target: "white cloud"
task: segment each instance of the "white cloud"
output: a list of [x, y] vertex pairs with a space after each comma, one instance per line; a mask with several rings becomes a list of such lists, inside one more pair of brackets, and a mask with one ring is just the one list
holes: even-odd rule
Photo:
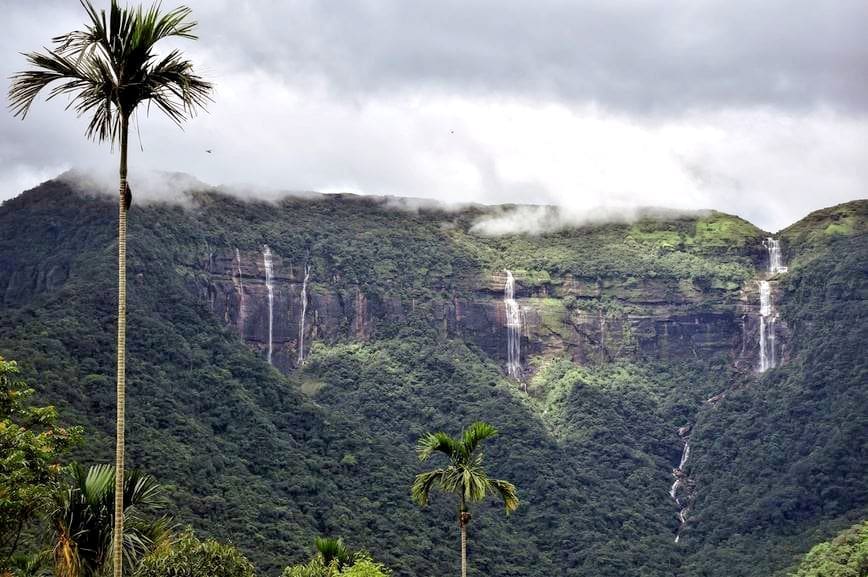
[[[218, 86], [210, 112], [191, 120], [183, 133], [161, 116], [139, 117], [143, 150], [133, 134], [130, 163], [140, 181], [148, 170], [188, 173], [215, 185], [234, 185], [231, 190], [271, 198], [285, 190], [347, 191], [368, 194], [425, 197], [451, 202], [558, 204], [570, 214], [584, 214], [590, 209], [662, 206], [683, 209], [711, 208], [737, 213], [766, 229], [776, 230], [820, 207], [865, 196], [868, 168], [862, 157], [868, 148], [868, 119], [857, 113], [812, 106], [790, 106], [785, 96], [777, 107], [767, 97], [725, 99], [726, 90], [712, 98], [692, 97], [692, 104], [664, 114], [642, 113], [642, 107], [575, 94], [568, 98], [544, 88], [557, 75], [574, 70], [554, 52], [534, 80], [539, 90], [527, 90], [530, 80], [519, 77], [526, 62], [511, 72], [524, 89], [514, 91], [493, 80], [484, 89], [455, 75], [447, 82], [424, 76], [442, 68], [444, 61], [423, 61], [417, 77], [409, 65], [399, 74], [385, 75], [380, 64], [367, 60], [387, 48], [382, 44], [354, 57], [349, 49], [368, 50], [354, 38], [318, 57], [315, 52], [328, 39], [338, 42], [345, 15], [337, 14], [320, 28], [324, 17], [313, 6], [301, 3], [294, 33], [284, 42], [275, 33], [276, 22], [263, 22], [260, 13], [242, 4], [234, 14], [244, 29], [238, 37], [227, 33], [226, 2], [193, 7], [202, 22], [202, 41], [183, 44], [201, 72]], [[36, 103], [25, 123], [0, 114], [0, 199], [7, 198], [72, 165], [112, 176], [117, 160], [108, 147], [83, 140], [84, 123], [63, 109], [64, 102]], [[37, 25], [46, 13], [2, 5], [5, 11], [25, 16], [1, 42], [0, 74], [6, 76], [24, 64], [14, 50], [34, 49], [81, 16], [73, 5], [54, 8], [59, 15], [49, 30]], [[364, 82], [375, 86], [379, 75], [389, 76], [386, 90], [346, 89], [331, 76], [339, 53], [372, 76]], [[733, 24], [724, 33], [713, 25], [698, 38], [681, 37], [679, 50], [714, 42], [716, 33], [724, 34], [717, 50], [747, 51], [727, 43]], [[631, 48], [610, 64], [605, 82], [638, 57]], [[535, 46], [525, 55], [533, 60], [553, 45], [534, 35]], [[650, 69], [634, 80], [660, 97]], [[504, 63], [477, 46], [475, 67], [492, 57], [495, 69]], [[696, 22], [696, 13], [668, 21], [666, 29]], [[621, 32], [634, 28], [597, 5]], [[462, 26], [455, 37], [442, 36], [442, 42], [469, 41]], [[706, 89], [716, 80], [708, 71], [696, 71]], [[423, 27], [427, 43], [435, 41], [437, 29]], [[365, 19], [395, 17], [386, 9], [383, 14], [365, 13]], [[431, 59], [443, 58], [442, 46], [427, 53]], [[851, 59], [861, 50], [856, 44], [845, 51]], [[660, 74], [673, 75], [671, 67], [662, 66]], [[738, 77], [721, 72], [718, 80]], [[786, 73], [779, 82], [795, 82]], [[682, 70], [689, 85], [692, 72]], [[498, 28], [509, 23], [498, 16]], [[725, 8], [715, 3], [715, 15]]]

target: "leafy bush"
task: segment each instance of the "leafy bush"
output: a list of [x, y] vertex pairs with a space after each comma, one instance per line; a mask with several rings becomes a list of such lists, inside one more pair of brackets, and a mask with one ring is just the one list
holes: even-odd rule
[[820, 543], [812, 548], [805, 556], [796, 571], [792, 573], [792, 577], [865, 577], [868, 573], [868, 521], [864, 521], [844, 531], [829, 542]]
[[366, 551], [352, 551], [344, 545], [342, 539], [319, 537], [315, 540], [317, 553], [306, 563], [289, 566], [284, 569], [281, 577], [389, 577], [392, 573], [383, 565], [374, 561]]
[[0, 571], [7, 567], [20, 542], [21, 531], [39, 514], [47, 512], [51, 504], [51, 498], [59, 486], [60, 477], [59, 456], [80, 440], [81, 428], [64, 428], [59, 425], [57, 412], [53, 406], [40, 407], [31, 405], [29, 400], [35, 391], [19, 378], [18, 364], [0, 357]]
[[203, 541], [197, 538], [191, 529], [187, 527], [172, 543], [157, 550], [144, 558], [135, 574], [135, 577], [253, 577], [255, 573], [253, 564], [231, 544], [224, 544], [211, 539]]

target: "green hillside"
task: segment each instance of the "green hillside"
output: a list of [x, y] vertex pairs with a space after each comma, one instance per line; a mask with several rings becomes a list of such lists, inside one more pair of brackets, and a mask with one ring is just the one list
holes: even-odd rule
[[[422, 511], [409, 499], [409, 485], [420, 468], [412, 448], [420, 435], [433, 429], [455, 433], [474, 420], [485, 419], [501, 430], [485, 452], [493, 475], [516, 483], [523, 505], [507, 518], [494, 502], [481, 506], [470, 525], [471, 574], [513, 576], [782, 576], [811, 546], [868, 516], [865, 440], [868, 435], [865, 299], [868, 258], [864, 200], [814, 214], [780, 234], [789, 272], [770, 279], [780, 318], [780, 366], [760, 375], [756, 370], [757, 279], [767, 277], [766, 233], [739, 218], [715, 212], [685, 214], [646, 210], [637, 220], [562, 228], [538, 235], [484, 236], [473, 225], [513, 208], [395, 208], [395, 201], [344, 195], [291, 197], [276, 203], [245, 202], [213, 190], [199, 190], [180, 204], [134, 205], [129, 222], [128, 449], [129, 460], [168, 485], [177, 517], [208, 535], [236, 543], [266, 575], [306, 558], [315, 535], [341, 535], [351, 546], [368, 549], [401, 576], [438, 577], [456, 569], [458, 534], [452, 502], [440, 497]], [[108, 461], [113, 453], [114, 410], [115, 210], [110, 199], [80, 193], [61, 181], [51, 181], [0, 206], [0, 356], [19, 360], [44, 400], [56, 404], [66, 422], [83, 425], [87, 442], [76, 457], [85, 462]], [[524, 312], [520, 380], [506, 377], [506, 330], [503, 319], [504, 268], [515, 274], [517, 299]], [[684, 445], [678, 428], [688, 426], [691, 454], [684, 471], [690, 483], [688, 520], [682, 528], [669, 493]], [[275, 253], [274, 331], [267, 330], [263, 244]], [[265, 360], [274, 347], [274, 367]]]

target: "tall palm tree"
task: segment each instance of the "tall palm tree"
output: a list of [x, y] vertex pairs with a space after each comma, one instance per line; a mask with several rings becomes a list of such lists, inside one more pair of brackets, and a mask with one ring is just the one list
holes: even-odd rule
[[431, 490], [435, 488], [458, 496], [458, 521], [461, 539], [461, 577], [467, 576], [467, 526], [471, 518], [469, 503], [483, 501], [489, 494], [498, 494], [503, 501], [507, 514], [517, 508], [519, 504], [516, 487], [507, 481], [489, 478], [482, 466], [483, 455], [480, 449], [481, 442], [495, 435], [498, 431], [491, 425], [484, 422], [475, 422], [468, 427], [459, 438], [453, 438], [443, 432], [430, 433], [422, 437], [417, 444], [417, 453], [420, 461], [426, 461], [436, 453], [443, 453], [449, 460], [449, 466], [418, 474], [411, 489], [413, 500], [423, 507], [428, 503]]
[[109, 11], [95, 9], [89, 0], [80, 0], [90, 21], [81, 29], [53, 38], [54, 48], [24, 55], [33, 68], [13, 75], [9, 94], [10, 106], [15, 116], [25, 117], [37, 95], [49, 85], [53, 85], [47, 97], [68, 96], [70, 107], [80, 116], [88, 116], [90, 120], [85, 133], [88, 138], [119, 145], [118, 283], [116, 468], [118, 472], [115, 489], [114, 540], [115, 577], [122, 576], [123, 515], [120, 507], [124, 464], [126, 312], [126, 243], [127, 213], [132, 199], [127, 179], [128, 138], [130, 119], [141, 103], [153, 104], [179, 125], [209, 102], [212, 86], [194, 73], [191, 62], [175, 49], [160, 57], [155, 52], [155, 47], [161, 40], [174, 37], [194, 39], [195, 22], [189, 19], [192, 10], [183, 6], [163, 13], [158, 2], [147, 9], [121, 6], [113, 0]]
[[[112, 553], [115, 495], [114, 491], [115, 469], [109, 465], [97, 465], [86, 469], [76, 463], [69, 467], [66, 486], [58, 493], [51, 519], [55, 574], [59, 577], [94, 577], [102, 574]], [[165, 504], [161, 487], [152, 476], [134, 470], [126, 472], [122, 485], [123, 490], [120, 502], [127, 522], [127, 530], [123, 536], [123, 564], [131, 570], [138, 560], [169, 538], [169, 523], [167, 518], [156, 516]]]

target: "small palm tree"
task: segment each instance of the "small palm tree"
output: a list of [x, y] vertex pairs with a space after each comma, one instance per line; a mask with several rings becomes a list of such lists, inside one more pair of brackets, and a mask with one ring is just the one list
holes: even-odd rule
[[495, 435], [498, 431], [491, 425], [484, 422], [475, 422], [468, 427], [458, 439], [441, 432], [427, 434], [420, 439], [417, 445], [417, 451], [420, 461], [425, 461], [438, 452], [448, 457], [450, 461], [449, 466], [418, 474], [412, 486], [412, 499], [421, 506], [427, 505], [431, 491], [435, 487], [447, 493], [458, 495], [458, 521], [461, 537], [461, 577], [467, 577], [466, 529], [471, 517], [468, 507], [470, 503], [482, 501], [490, 494], [498, 494], [503, 501], [507, 514], [517, 508], [519, 504], [516, 487], [507, 481], [489, 478], [482, 466], [483, 455], [479, 447], [481, 442]]
[[124, 463], [126, 313], [126, 245], [127, 213], [132, 199], [127, 180], [128, 133], [130, 120], [141, 103], [153, 104], [179, 125], [209, 101], [212, 86], [193, 72], [192, 64], [176, 49], [161, 58], [154, 53], [156, 44], [166, 38], [196, 39], [192, 32], [197, 24], [189, 19], [192, 10], [183, 6], [163, 13], [158, 1], [148, 9], [123, 7], [113, 0], [109, 11], [95, 9], [89, 0], [80, 0], [90, 21], [82, 29], [54, 38], [54, 50], [24, 54], [34, 69], [14, 74], [9, 92], [10, 106], [14, 115], [24, 118], [38, 94], [50, 85], [54, 85], [46, 97], [68, 96], [70, 107], [80, 116], [91, 117], [85, 133], [88, 138], [119, 144], [118, 299], [117, 355], [117, 407], [116, 466], [117, 470], [114, 539], [115, 577], [122, 575], [121, 553], [123, 536], [123, 516], [120, 509]]
[[[79, 464], [69, 466], [67, 485], [58, 493], [51, 519], [55, 574], [59, 577], [93, 577], [103, 574], [112, 553], [113, 540], [114, 492], [115, 469], [109, 465], [97, 465], [86, 469]], [[135, 471], [126, 471], [121, 502], [127, 526], [123, 539], [123, 556], [126, 567], [131, 570], [139, 559], [170, 538], [170, 528], [168, 518], [154, 515], [165, 505], [161, 487], [152, 476]]]
[[321, 557], [326, 567], [330, 566], [335, 561], [338, 571], [353, 563], [354, 553], [344, 544], [342, 538], [322, 537], [315, 538], [315, 547], [318, 553]]
[[[315, 555], [306, 563], [285, 567], [281, 577], [336, 577], [343, 574], [358, 562], [371, 562], [370, 558], [365, 551], [352, 551], [344, 544], [342, 539], [329, 537], [316, 537], [315, 542]], [[370, 572], [371, 577], [385, 574]], [[364, 574], [357, 570], [354, 574]]]

